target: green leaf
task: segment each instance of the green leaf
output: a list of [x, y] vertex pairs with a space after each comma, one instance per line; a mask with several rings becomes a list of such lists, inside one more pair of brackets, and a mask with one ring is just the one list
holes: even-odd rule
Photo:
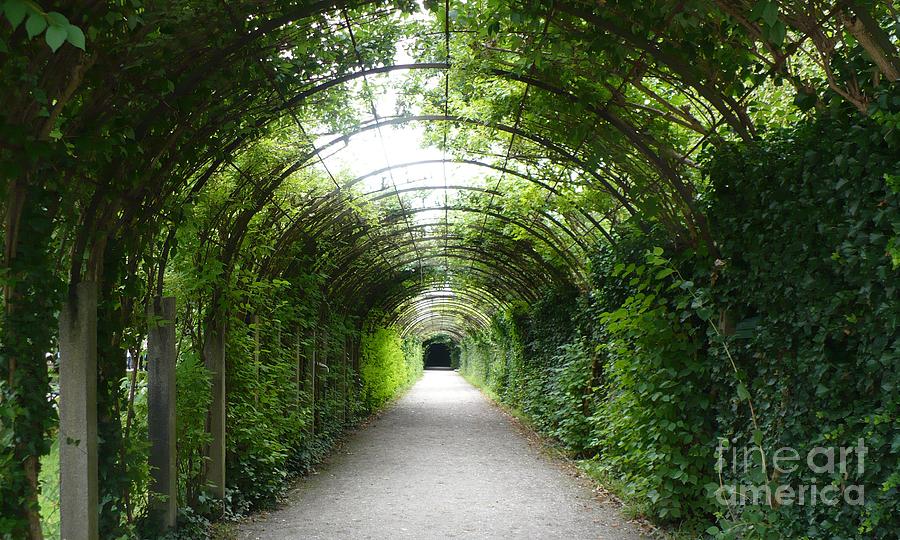
[[737, 385], [737, 393], [740, 400], [746, 401], [750, 400], [750, 395], [748, 390], [742, 382]]
[[769, 1], [763, 9], [762, 13], [762, 17], [765, 23], [770, 27], [774, 25], [778, 20], [778, 8], [776, 2]]
[[72, 45], [84, 51], [85, 49], [85, 38], [84, 34], [80, 28], [74, 25], [69, 25], [67, 29], [67, 41]]
[[46, 30], [45, 40], [47, 44], [53, 52], [56, 52], [59, 48], [66, 40], [68, 34], [66, 28], [54, 25], [52, 25]]
[[29, 38], [33, 38], [43, 32], [47, 27], [47, 21], [42, 14], [33, 13], [29, 16], [25, 25], [26, 31]]
[[23, 0], [7, 0], [4, 9], [7, 18], [14, 29], [16, 29], [22, 22], [26, 16], [27, 6]]
[[775, 24], [772, 25], [769, 34], [770, 40], [776, 47], [780, 47], [783, 45], [786, 35], [787, 30], [785, 25], [782, 21], [778, 20]]
[[753, 435], [753, 439], [756, 445], [758, 446], [762, 446], [763, 436], [763, 435], [762, 431], [758, 429], [754, 431]]
[[51, 25], [60, 27], [65, 28], [70, 24], [66, 16], [58, 12], [48, 12], [47, 15]]
[[656, 274], [655, 278], [658, 280], [665, 278], [674, 273], [674, 269], [668, 268], [666, 268], [661, 270]]

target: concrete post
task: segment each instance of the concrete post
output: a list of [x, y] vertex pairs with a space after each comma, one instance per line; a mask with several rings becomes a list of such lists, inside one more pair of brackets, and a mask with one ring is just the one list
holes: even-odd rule
[[149, 460], [151, 471], [150, 489], [154, 515], [164, 530], [172, 528], [176, 525], [177, 511], [176, 430], [175, 404], [176, 400], [176, 383], [175, 372], [176, 366], [175, 325], [176, 301], [174, 297], [155, 297], [148, 310], [150, 321], [148, 336], [148, 432], [151, 445]]
[[206, 328], [207, 334], [204, 349], [204, 356], [207, 369], [211, 372], [212, 384], [212, 399], [209, 416], [209, 428], [212, 441], [209, 447], [206, 480], [207, 488], [212, 496], [224, 499], [225, 493], [225, 444], [226, 428], [225, 357], [225, 327], [224, 322], [218, 322]]
[[82, 282], [75, 286], [61, 312], [59, 323], [60, 375], [59, 433], [60, 463], [60, 538], [64, 540], [96, 540], [98, 536], [98, 514], [97, 395], [97, 282]]

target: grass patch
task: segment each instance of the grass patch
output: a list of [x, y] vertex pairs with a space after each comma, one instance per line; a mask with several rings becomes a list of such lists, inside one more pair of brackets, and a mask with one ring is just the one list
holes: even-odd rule
[[41, 458], [40, 463], [41, 467], [39, 476], [40, 492], [38, 499], [43, 533], [46, 539], [58, 539], [60, 535], [59, 524], [60, 517], [59, 510], [59, 446], [58, 437], [54, 437], [50, 452]]

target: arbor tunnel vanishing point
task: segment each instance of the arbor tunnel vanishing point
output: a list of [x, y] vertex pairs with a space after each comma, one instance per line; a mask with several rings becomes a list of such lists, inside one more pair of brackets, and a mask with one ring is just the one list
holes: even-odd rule
[[442, 368], [451, 368], [451, 350], [448, 345], [441, 343], [433, 343], [426, 346], [424, 356], [424, 365], [425, 369]]
[[[3, 310], [0, 337], [0, 536], [7, 538], [208, 538], [227, 521], [276, 505], [288, 481], [314, 470], [344, 434], [413, 386], [426, 368], [450, 368], [522, 418], [590, 476], [620, 497], [648, 531], [714, 538], [895, 538], [900, 526], [900, 379], [900, 279], [900, 110], [897, 6], [892, 1], [680, 0], [637, 1], [519, 0], [356, 1], [314, 0], [111, 2], [0, 0], [0, 165], [4, 199]], [[820, 449], [842, 461], [782, 467], [785, 455], [805, 456]], [[834, 496], [800, 503], [795, 494], [813, 486]], [[742, 501], [747, 486], [767, 495]]]

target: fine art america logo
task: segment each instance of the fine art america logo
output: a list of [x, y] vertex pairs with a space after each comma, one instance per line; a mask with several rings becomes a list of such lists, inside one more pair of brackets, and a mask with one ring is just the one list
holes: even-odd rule
[[[764, 456], [761, 447], [755, 446], [738, 449], [721, 440], [718, 446], [716, 469], [721, 479], [724, 473], [732, 478], [746, 477], [748, 471], [762, 469], [769, 472], [770, 482], [727, 484], [723, 482], [714, 495], [720, 504], [731, 506], [754, 505], [825, 505], [834, 506], [839, 504], [864, 505], [864, 486], [860, 484], [847, 484], [847, 479], [852, 476], [860, 479], [865, 469], [865, 459], [868, 449], [860, 437], [854, 447], [815, 447], [804, 454], [791, 447], [778, 448], [771, 456]], [[778, 484], [777, 479], [796, 472], [805, 466], [815, 477], [811, 483], [789, 484]], [[806, 480], [810, 475], [800, 475]]]

